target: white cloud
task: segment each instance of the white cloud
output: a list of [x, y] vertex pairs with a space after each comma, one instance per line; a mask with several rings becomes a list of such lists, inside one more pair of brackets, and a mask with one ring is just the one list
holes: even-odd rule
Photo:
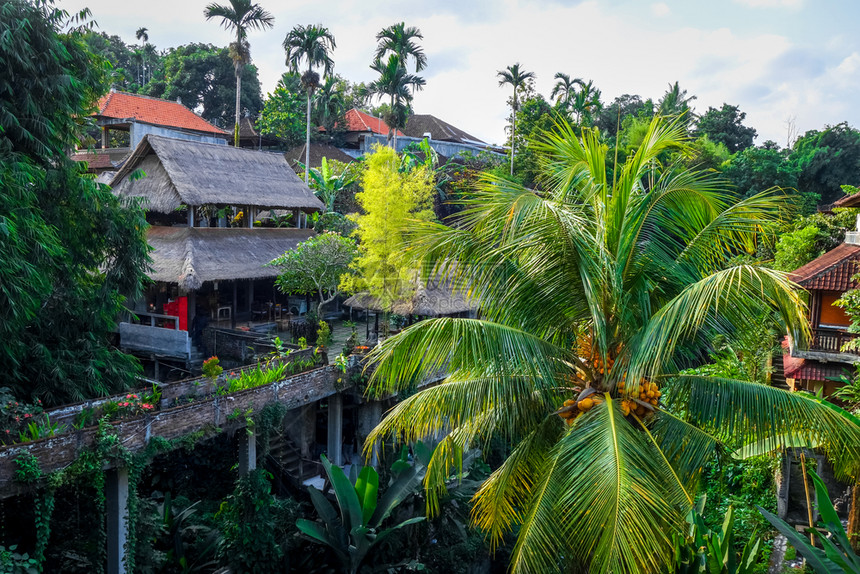
[[653, 15], [657, 17], [665, 17], [671, 14], [671, 9], [666, 3], [662, 2], [658, 2], [651, 5], [650, 9]]
[[804, 4], [804, 0], [734, 0], [736, 3], [755, 8], [780, 8], [799, 9]]

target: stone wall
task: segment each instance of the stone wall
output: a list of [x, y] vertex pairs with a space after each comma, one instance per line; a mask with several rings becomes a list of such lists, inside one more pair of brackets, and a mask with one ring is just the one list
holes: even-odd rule
[[[200, 430], [220, 428], [225, 425], [233, 413], [244, 413], [249, 409], [258, 414], [268, 403], [281, 402], [290, 410], [306, 406], [336, 393], [349, 384], [350, 373], [345, 374], [333, 366], [325, 366], [273, 383], [223, 396], [212, 396], [136, 418], [117, 421], [113, 425], [122, 445], [132, 452], [142, 449], [152, 437], [175, 439]], [[19, 494], [24, 488], [14, 480], [16, 467], [15, 458], [25, 451], [37, 457], [42, 472], [49, 473], [69, 465], [77, 458], [82, 450], [94, 444], [97, 431], [97, 426], [23, 444], [0, 447], [0, 499]]]

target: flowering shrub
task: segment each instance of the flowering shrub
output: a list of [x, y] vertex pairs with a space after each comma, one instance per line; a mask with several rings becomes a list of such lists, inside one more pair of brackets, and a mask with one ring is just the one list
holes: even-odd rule
[[102, 406], [104, 416], [111, 420], [122, 418], [137, 416], [155, 410], [155, 405], [142, 399], [136, 394], [128, 394], [125, 398], [115, 401], [109, 401]]
[[217, 378], [223, 371], [223, 367], [220, 366], [220, 362], [218, 356], [213, 356], [204, 361], [202, 367], [202, 371], [205, 376], [213, 380]]
[[33, 404], [21, 402], [15, 399], [8, 387], [1, 387], [0, 392], [0, 444], [6, 445], [18, 442], [20, 435], [26, 431], [30, 423], [34, 422], [43, 411], [40, 399]]

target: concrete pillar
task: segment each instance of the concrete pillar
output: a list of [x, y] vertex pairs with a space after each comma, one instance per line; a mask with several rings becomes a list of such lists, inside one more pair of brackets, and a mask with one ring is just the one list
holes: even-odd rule
[[253, 432], [249, 433], [244, 428], [239, 431], [238, 445], [239, 465], [239, 472], [240, 476], [245, 476], [251, 471], [257, 469], [256, 454], [256, 436]]
[[[370, 433], [379, 423], [382, 417], [382, 405], [380, 401], [370, 401], [363, 404], [359, 407], [357, 435], [359, 439], [361, 451], [359, 454], [364, 455], [366, 447], [365, 444], [367, 438]], [[366, 463], [376, 468], [378, 464], [378, 444], [374, 444], [373, 449], [369, 458]]]
[[129, 472], [127, 468], [108, 469], [105, 483], [106, 493], [107, 537], [107, 574], [123, 574], [125, 570], [124, 562], [126, 557], [125, 548], [128, 532], [128, 512], [127, 508]]
[[343, 432], [343, 397], [339, 392], [329, 397], [328, 404], [328, 440], [327, 449], [328, 457], [331, 463], [339, 466], [343, 465], [342, 454]]

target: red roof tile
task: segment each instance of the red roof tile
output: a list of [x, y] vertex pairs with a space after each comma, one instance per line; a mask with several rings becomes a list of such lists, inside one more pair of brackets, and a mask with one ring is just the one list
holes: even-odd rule
[[[354, 108], [345, 113], [346, 127], [347, 131], [365, 132], [369, 131], [376, 134], [388, 135], [390, 128], [386, 122], [380, 118], [378, 118]], [[397, 130], [397, 136], [404, 136], [403, 131]]]
[[843, 243], [834, 249], [826, 253], [809, 263], [792, 272], [791, 278], [807, 290], [819, 290], [843, 292], [857, 287], [858, 283], [852, 277], [860, 271], [860, 246], [852, 245]]
[[150, 124], [175, 128], [222, 135], [229, 135], [226, 131], [219, 129], [196, 114], [188, 108], [177, 102], [122, 92], [111, 92], [100, 99], [98, 103], [99, 110], [95, 115], [100, 117], [116, 119], [133, 118], [138, 121]]
[[853, 370], [852, 366], [840, 363], [822, 363], [813, 360], [792, 358], [792, 364], [790, 368], [787, 356], [784, 356], [785, 366], [784, 372], [786, 378], [802, 380], [821, 381], [826, 381], [831, 380], [845, 374], [846, 369]]
[[78, 162], [87, 162], [89, 170], [104, 169], [113, 169], [114, 166], [109, 155], [107, 154], [83, 152], [77, 152], [71, 155], [71, 159]]

